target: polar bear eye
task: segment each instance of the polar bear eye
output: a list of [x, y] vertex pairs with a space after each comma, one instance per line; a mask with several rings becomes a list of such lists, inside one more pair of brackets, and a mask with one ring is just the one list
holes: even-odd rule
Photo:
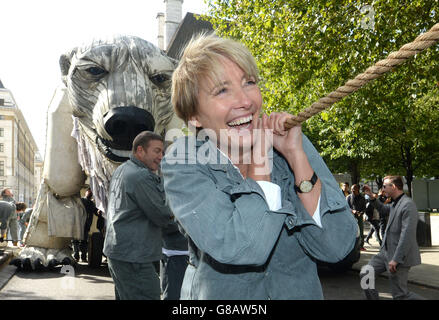
[[103, 69], [98, 67], [89, 67], [91, 68], [87, 68], [86, 71], [92, 75], [95, 76], [103, 75], [103, 74], [107, 72]]
[[157, 75], [150, 76], [150, 80], [156, 85], [160, 86], [161, 85], [170, 79], [169, 78], [166, 74], [155, 74]]

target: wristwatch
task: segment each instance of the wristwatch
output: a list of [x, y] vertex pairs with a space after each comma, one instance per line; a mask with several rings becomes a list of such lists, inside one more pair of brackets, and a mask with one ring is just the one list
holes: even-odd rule
[[307, 193], [311, 191], [316, 183], [318, 178], [315, 172], [313, 172], [313, 177], [312, 175], [311, 180], [304, 180], [299, 183], [299, 186], [295, 185], [294, 186], [295, 191], [298, 193]]

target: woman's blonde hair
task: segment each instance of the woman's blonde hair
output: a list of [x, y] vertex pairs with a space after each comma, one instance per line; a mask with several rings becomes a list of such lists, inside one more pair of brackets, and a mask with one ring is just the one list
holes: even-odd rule
[[252, 77], [256, 81], [258, 81], [258, 69], [254, 58], [247, 48], [239, 42], [231, 39], [221, 38], [211, 33], [209, 34], [203, 33], [193, 37], [186, 46], [182, 54], [179, 64], [175, 70], [172, 77], [172, 103], [177, 116], [187, 124], [191, 117], [197, 114], [198, 98], [198, 94], [201, 80], [208, 78], [216, 85], [220, 83], [222, 68], [221, 59], [226, 58], [237, 64], [244, 72], [248, 77]]

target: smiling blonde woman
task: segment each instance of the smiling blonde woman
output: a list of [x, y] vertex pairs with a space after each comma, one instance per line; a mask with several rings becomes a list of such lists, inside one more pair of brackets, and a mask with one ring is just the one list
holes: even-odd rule
[[284, 124], [289, 115], [284, 113], [261, 114], [263, 101], [258, 84], [258, 71], [254, 59], [246, 47], [238, 42], [213, 35], [199, 35], [188, 44], [173, 75], [172, 101], [177, 115], [191, 127], [196, 128], [194, 135], [180, 138], [171, 146], [162, 163], [165, 189], [170, 207], [189, 239], [190, 263], [186, 271], [180, 299], [323, 299], [323, 294], [317, 273], [316, 260], [335, 262], [342, 260], [354, 247], [357, 227], [342, 192], [320, 156], [298, 126], [285, 132]]

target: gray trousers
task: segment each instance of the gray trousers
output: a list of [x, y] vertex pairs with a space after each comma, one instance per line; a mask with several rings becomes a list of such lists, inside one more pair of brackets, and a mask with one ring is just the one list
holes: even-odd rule
[[17, 215], [15, 211], [14, 212], [14, 213], [9, 216], [8, 221], [8, 230], [13, 241], [18, 241], [18, 228]]
[[19, 229], [19, 240], [23, 240], [24, 236], [27, 226], [23, 223], [24, 224], [19, 223], [18, 225]]
[[[408, 280], [408, 274], [411, 267], [406, 267], [399, 265], [396, 272], [394, 273], [389, 272], [389, 276], [390, 288], [393, 299], [398, 300], [424, 300], [425, 298], [415, 293], [409, 291], [407, 286]], [[372, 267], [374, 271], [374, 279], [380, 274], [388, 270], [388, 263], [391, 262], [387, 260], [381, 252], [372, 258], [368, 264], [368, 266]], [[379, 300], [379, 295], [377, 289], [363, 289], [366, 297], [369, 300]], [[370, 275], [362, 270], [360, 273], [360, 278], [363, 279], [363, 277]]]
[[361, 216], [354, 215], [357, 221], [359, 227], [360, 233], [360, 248], [363, 248], [364, 246], [364, 227], [363, 214], [361, 214]]
[[168, 257], [165, 254], [160, 262], [160, 277], [163, 300], [179, 300], [180, 296], [181, 288], [184, 276], [188, 263], [188, 255], [179, 255]]
[[158, 275], [152, 262], [148, 263], [133, 263], [112, 259], [107, 257], [108, 265], [110, 273], [115, 285], [115, 294], [116, 300], [160, 300], [160, 284]]

